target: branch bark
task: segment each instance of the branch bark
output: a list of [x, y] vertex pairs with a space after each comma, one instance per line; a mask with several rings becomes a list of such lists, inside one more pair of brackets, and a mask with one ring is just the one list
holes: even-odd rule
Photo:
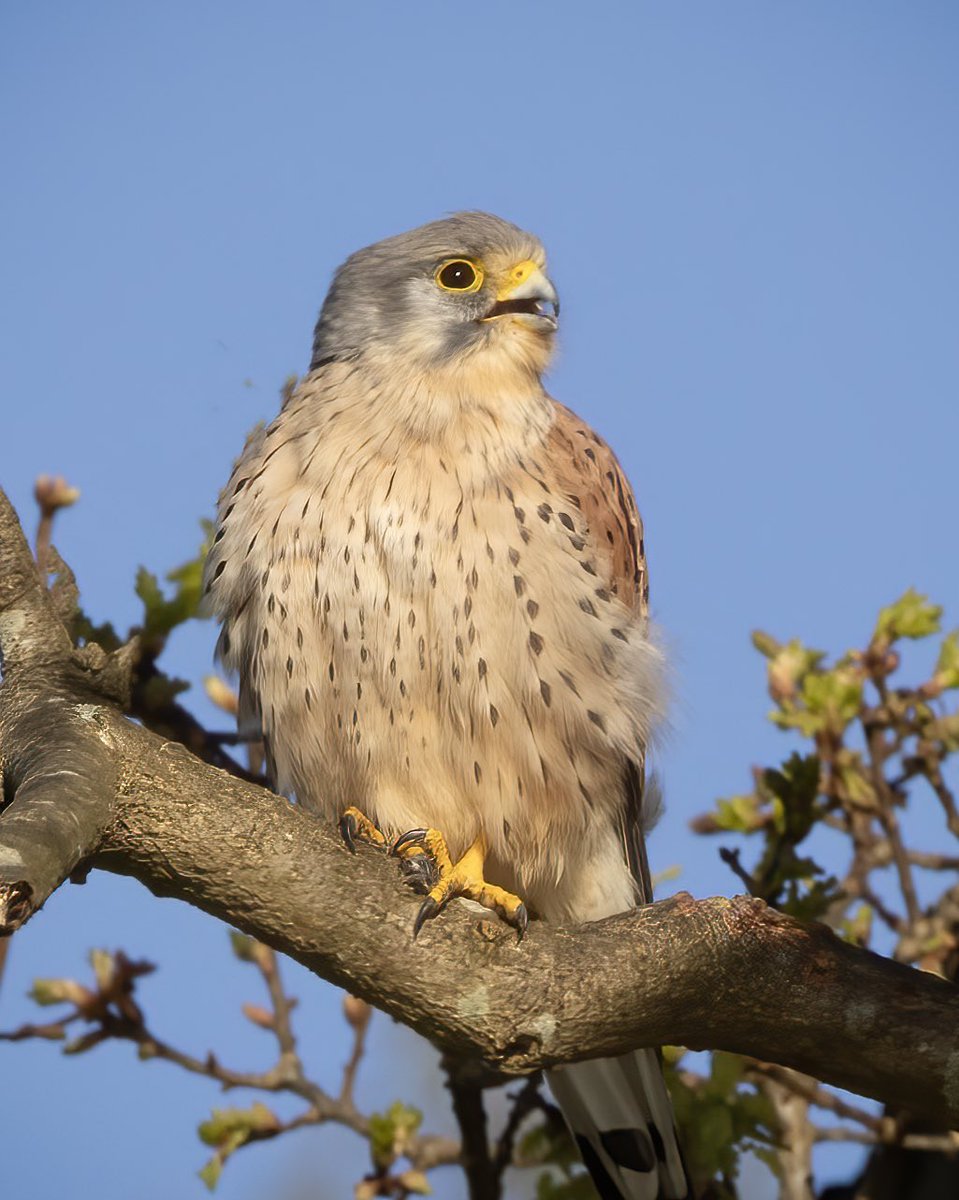
[[687, 894], [582, 928], [566, 929], [535, 923], [522, 944], [505, 928], [490, 933], [457, 905], [411, 942], [415, 900], [404, 887], [391, 860], [371, 848], [351, 857], [330, 829], [277, 796], [202, 762], [178, 744], [164, 740], [124, 718], [117, 681], [123, 661], [73, 649], [37, 575], [14, 513], [0, 491], [0, 749], [7, 806], [0, 816], [0, 931], [9, 933], [23, 923], [81, 862], [137, 878], [157, 895], [180, 898], [259, 939], [416, 1029], [445, 1052], [505, 1075], [664, 1042], [739, 1052], [783, 1065], [952, 1126], [959, 1124], [959, 990], [943, 980], [845, 944], [823, 926], [796, 922], [750, 897], [693, 899]]

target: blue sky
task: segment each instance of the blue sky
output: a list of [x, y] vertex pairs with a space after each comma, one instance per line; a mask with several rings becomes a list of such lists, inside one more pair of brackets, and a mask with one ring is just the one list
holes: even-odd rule
[[[674, 731], [661, 759], [670, 807], [651, 844], [654, 869], [681, 864], [680, 885], [700, 895], [736, 890], [712, 843], [691, 837], [685, 823], [786, 747], [764, 721], [763, 666], [747, 640], [754, 626], [839, 651], [866, 638], [877, 608], [911, 585], [928, 592], [959, 622], [956, 510], [959, 232], [959, 14], [950, 2], [650, 3], [308, 3], [304, 0], [146, 4], [8, 0], [0, 17], [0, 129], [5, 181], [0, 194], [0, 481], [32, 523], [31, 481], [41, 470], [62, 473], [83, 490], [82, 502], [60, 520], [56, 541], [77, 572], [88, 612], [126, 624], [138, 614], [131, 583], [139, 562], [161, 572], [189, 556], [248, 427], [275, 411], [278, 385], [308, 363], [312, 325], [333, 269], [351, 249], [462, 207], [492, 209], [542, 236], [563, 301], [562, 347], [549, 385], [611, 440], [633, 480], [646, 522], [654, 608], [673, 649], [677, 697]], [[4, 1049], [4, 1083], [19, 1101], [5, 1117], [4, 1179], [28, 1196], [91, 1191], [109, 1197], [201, 1197], [194, 1125], [219, 1098], [211, 1086], [112, 1046], [66, 1062], [47, 1044]], [[94, 875], [86, 887], [64, 889], [14, 943], [0, 1003], [2, 1027], [31, 1015], [23, 996], [33, 976], [77, 973], [89, 945], [122, 946], [163, 966], [142, 988], [160, 1033], [248, 1066], [263, 1058], [266, 1042], [236, 1011], [255, 989], [216, 924], [123, 880]], [[352, 1136], [322, 1130], [249, 1151], [228, 1167], [219, 1192], [227, 1200], [280, 1193], [341, 1196], [364, 1167]], [[365, 1105], [420, 1098], [439, 1127], [445, 1103], [415, 1039], [380, 1017], [360, 1095]], [[307, 1057], [331, 1086], [348, 1051], [334, 991], [293, 970]], [[198, 623], [171, 646], [171, 669], [195, 680], [208, 670], [215, 632]], [[851, 1155], [834, 1149], [820, 1161], [825, 1173], [848, 1171]], [[295, 1180], [313, 1177], [327, 1186], [296, 1193]], [[749, 1186], [756, 1200], [770, 1194], [758, 1174]], [[450, 1175], [438, 1194], [460, 1195]]]

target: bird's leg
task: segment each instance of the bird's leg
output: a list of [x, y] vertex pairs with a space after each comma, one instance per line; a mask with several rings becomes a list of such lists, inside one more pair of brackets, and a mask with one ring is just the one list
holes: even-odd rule
[[528, 915], [525, 904], [515, 895], [484, 880], [483, 869], [488, 847], [484, 837], [478, 837], [461, 858], [454, 863], [441, 833], [434, 829], [414, 829], [401, 836], [391, 848], [391, 853], [400, 857], [422, 877], [426, 877], [424, 859], [432, 864], [432, 883], [414, 922], [413, 934], [415, 938], [425, 921], [434, 918], [451, 898], [458, 896], [468, 898], [495, 912], [504, 920], [517, 929], [521, 938], [527, 927]]
[[354, 806], [349, 806], [340, 817], [339, 824], [340, 832], [347, 847], [351, 853], [356, 853], [355, 840], [360, 840], [379, 847], [384, 847], [387, 841], [386, 837], [364, 813]]

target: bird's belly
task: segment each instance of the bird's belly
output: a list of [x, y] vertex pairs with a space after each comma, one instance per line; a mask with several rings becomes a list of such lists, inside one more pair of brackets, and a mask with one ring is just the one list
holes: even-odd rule
[[518, 885], [561, 875], [571, 854], [589, 856], [591, 841], [608, 838], [621, 797], [622, 759], [611, 739], [632, 736], [616, 684], [624, 645], [623, 610], [597, 599], [598, 581], [568, 549], [567, 532], [517, 521], [518, 503], [497, 500], [469, 504], [466, 515], [432, 526], [412, 512], [381, 511], [337, 522], [325, 517], [322, 539], [281, 563], [275, 590], [263, 586], [258, 617], [269, 631], [269, 653], [259, 655], [259, 702], [280, 785], [331, 818], [355, 803], [391, 835], [424, 824], [441, 829], [455, 855], [483, 833], [495, 863], [524, 863]]

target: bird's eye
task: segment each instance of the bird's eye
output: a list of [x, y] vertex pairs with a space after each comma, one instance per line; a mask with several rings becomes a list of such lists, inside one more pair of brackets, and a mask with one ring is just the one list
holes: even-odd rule
[[464, 259], [455, 259], [443, 263], [436, 272], [435, 279], [437, 283], [443, 290], [470, 293], [479, 290], [483, 281], [483, 272], [476, 264]]

